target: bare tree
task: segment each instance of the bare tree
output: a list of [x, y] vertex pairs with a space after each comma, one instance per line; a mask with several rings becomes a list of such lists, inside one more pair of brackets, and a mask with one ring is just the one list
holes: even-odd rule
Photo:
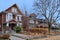
[[[35, 13], [39, 15], [39, 13], [41, 17], [42, 16], [47, 20], [48, 26], [48, 31], [50, 34], [50, 29], [53, 23], [56, 23], [60, 18], [60, 0], [35, 0], [34, 4], [33, 8], [34, 6]], [[55, 22], [52, 22], [53, 21]]]

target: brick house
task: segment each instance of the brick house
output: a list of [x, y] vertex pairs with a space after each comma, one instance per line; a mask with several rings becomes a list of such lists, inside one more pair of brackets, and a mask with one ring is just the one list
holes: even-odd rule
[[2, 27], [6, 26], [6, 28], [10, 28], [9, 27], [12, 29], [17, 25], [18, 26], [22, 26], [22, 16], [23, 16], [22, 12], [21, 12], [16, 4], [13, 4], [12, 6], [0, 13], [0, 26]]

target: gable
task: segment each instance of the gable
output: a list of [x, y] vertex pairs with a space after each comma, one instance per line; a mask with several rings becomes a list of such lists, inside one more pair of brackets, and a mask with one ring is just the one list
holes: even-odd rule
[[21, 14], [23, 13], [21, 12], [16, 4], [13, 5], [5, 10], [5, 12], [11, 12]]
[[29, 15], [32, 17], [36, 17], [36, 14], [33, 13]]

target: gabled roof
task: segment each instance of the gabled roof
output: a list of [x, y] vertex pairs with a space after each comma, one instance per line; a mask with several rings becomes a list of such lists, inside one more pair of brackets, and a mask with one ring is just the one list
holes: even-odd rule
[[6, 9], [6, 10], [3, 11], [5, 11], [12, 7], [15, 6], [17, 7], [16, 3], [14, 4]]
[[16, 3], [14, 4], [3, 11], [2, 12], [6, 11], [12, 7], [14, 7], [14, 6], [18, 9], [21, 14], [22, 14], [21, 10], [19, 8]]
[[28, 16], [36, 17], [36, 14], [33, 13]]

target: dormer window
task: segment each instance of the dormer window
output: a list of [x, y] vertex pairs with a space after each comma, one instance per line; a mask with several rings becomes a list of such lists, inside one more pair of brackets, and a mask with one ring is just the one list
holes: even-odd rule
[[13, 7], [12, 9], [12, 13], [13, 12], [17, 13], [17, 8]]

